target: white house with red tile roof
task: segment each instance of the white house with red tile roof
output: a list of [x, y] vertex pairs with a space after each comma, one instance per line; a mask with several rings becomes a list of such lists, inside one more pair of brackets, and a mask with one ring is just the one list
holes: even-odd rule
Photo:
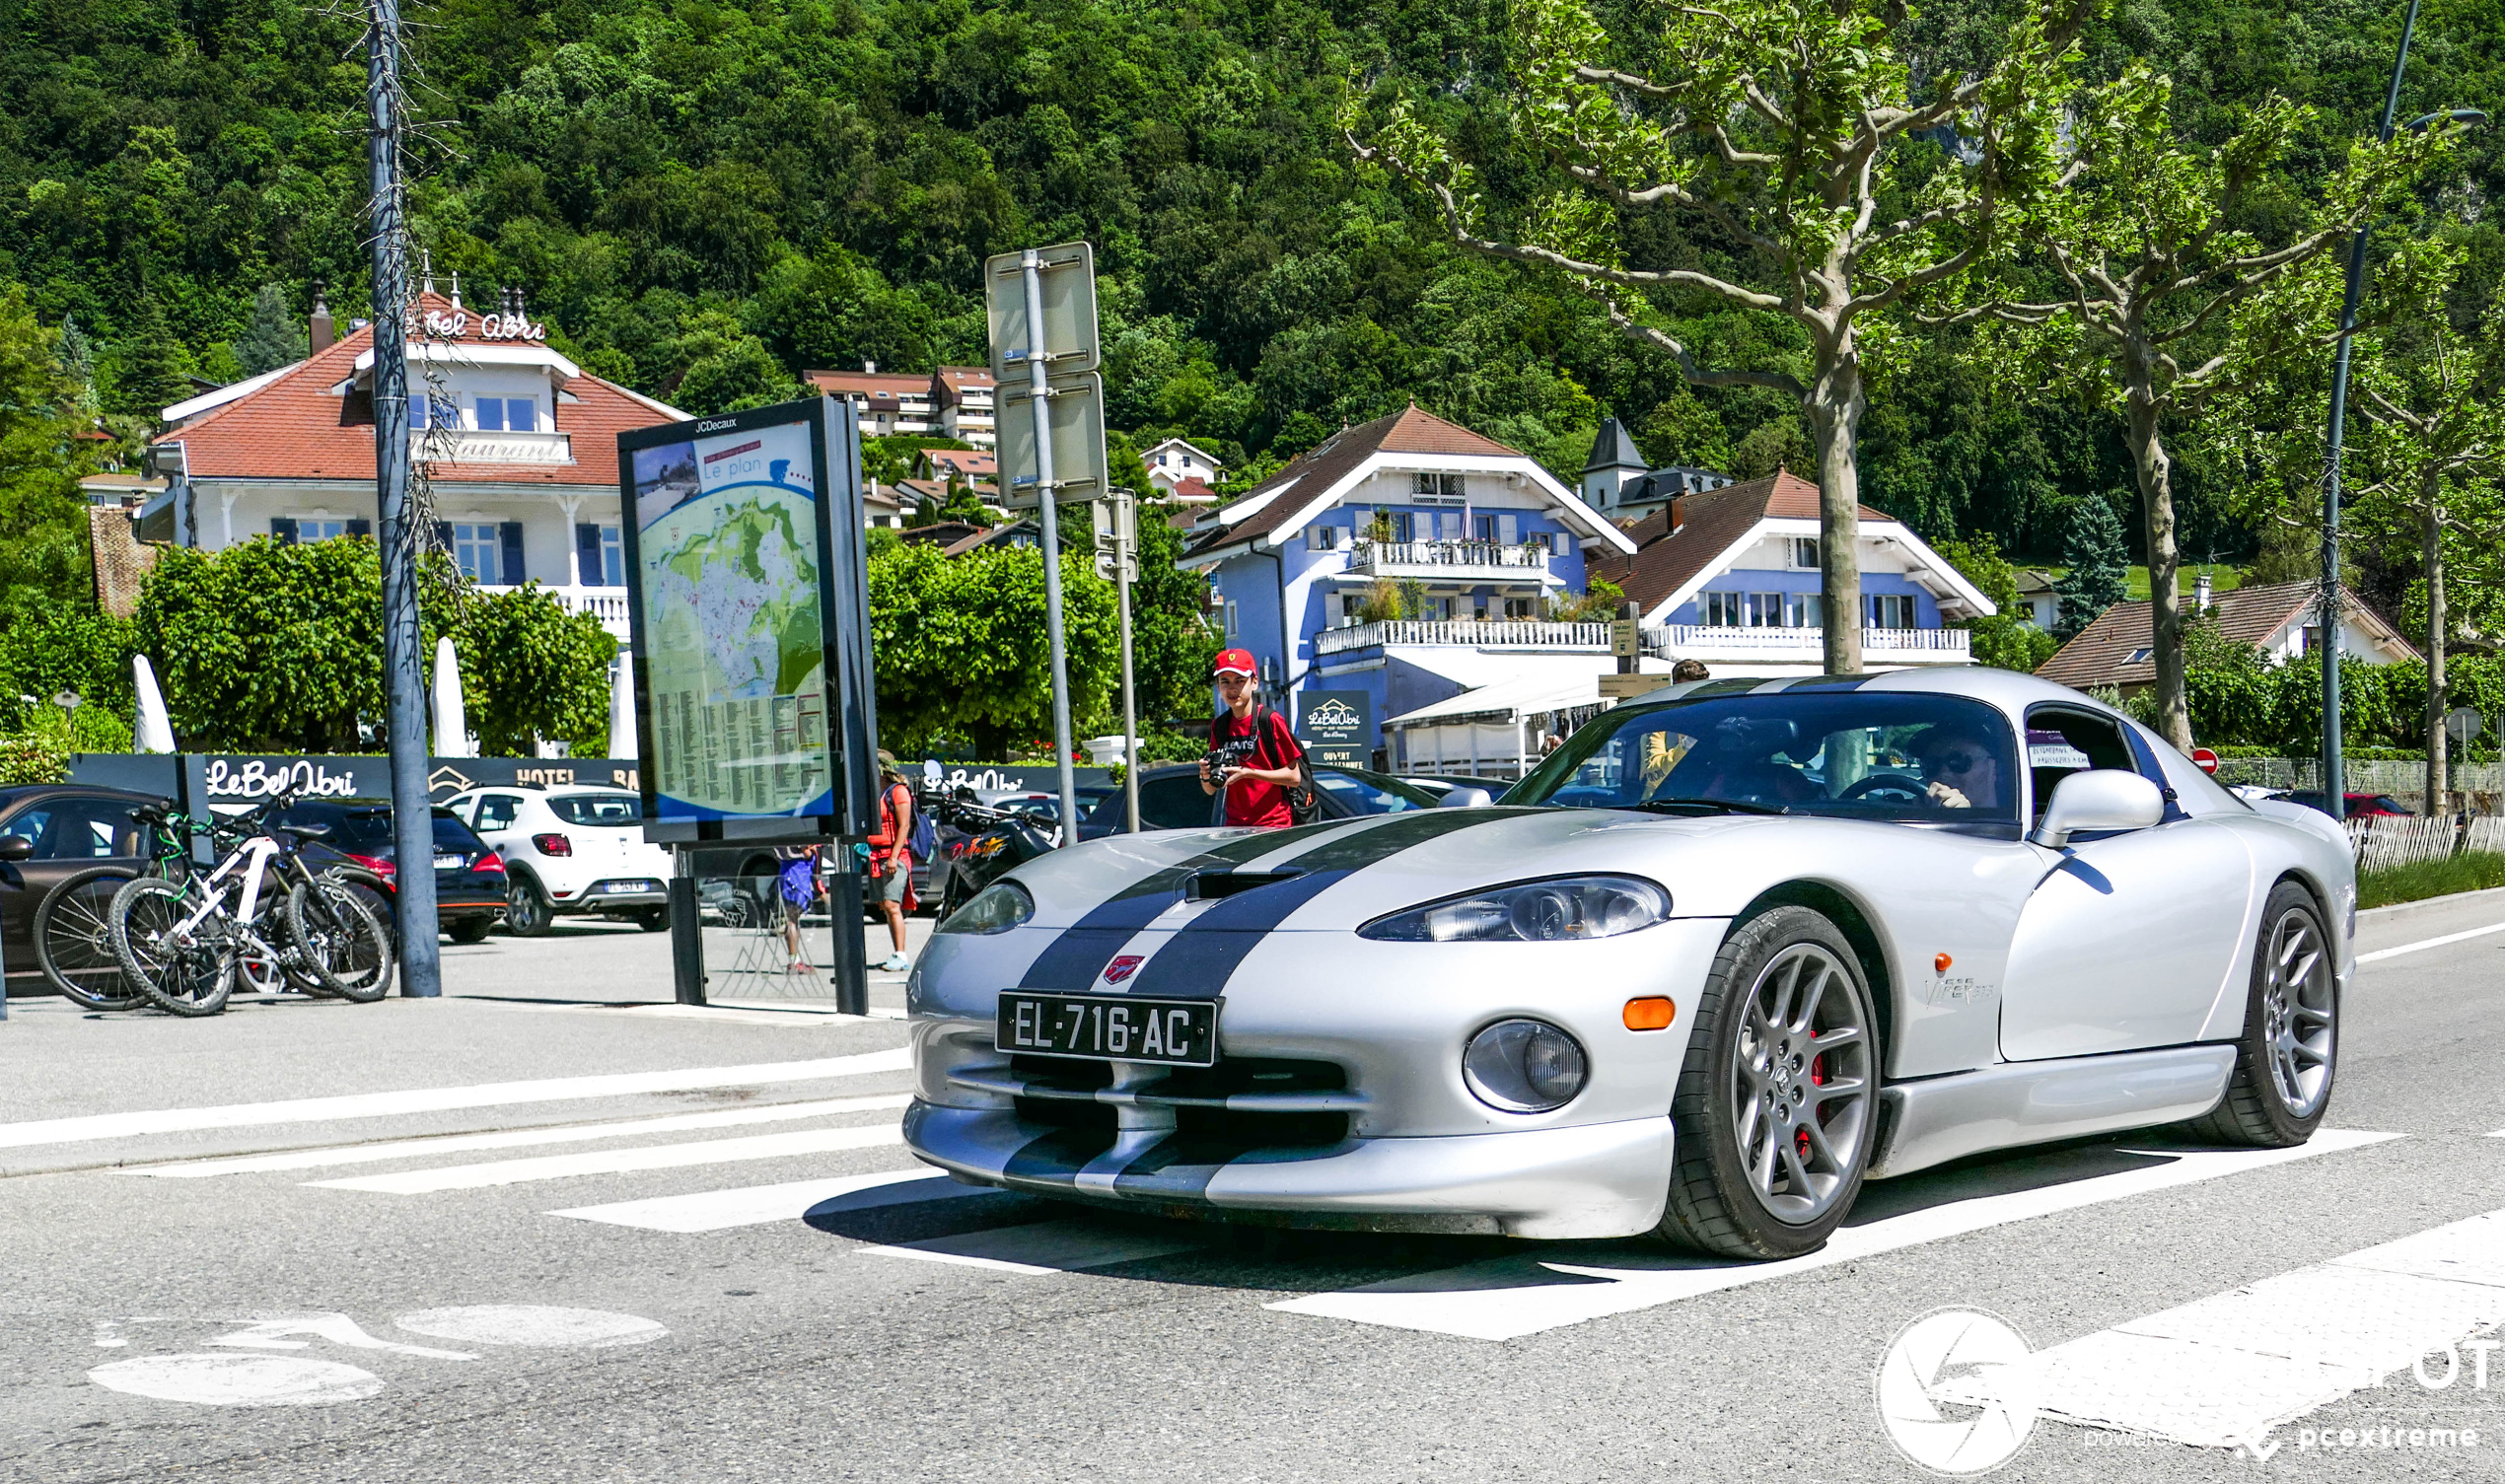
[[[489, 592], [536, 580], [572, 609], [592, 611], [623, 642], [627, 636], [615, 439], [621, 431], [684, 419], [688, 414], [594, 376], [546, 345], [544, 326], [520, 314], [484, 314], [433, 293], [413, 306], [409, 354], [413, 451], [428, 466], [440, 536], [466, 574]], [[370, 531], [378, 509], [371, 391], [374, 359], [371, 327], [361, 326], [305, 360], [164, 409], [170, 427], [152, 443], [151, 462], [172, 481], [140, 514], [139, 536], [215, 550], [262, 535], [295, 541]], [[327, 315], [317, 313], [316, 337], [325, 337]]]

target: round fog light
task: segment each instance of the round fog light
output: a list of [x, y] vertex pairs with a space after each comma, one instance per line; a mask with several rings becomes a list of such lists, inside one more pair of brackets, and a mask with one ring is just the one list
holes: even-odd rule
[[1487, 1026], [1470, 1039], [1463, 1057], [1464, 1078], [1473, 1095], [1490, 1105], [1507, 1111], [1541, 1112], [1563, 1105], [1577, 1095], [1588, 1079], [1588, 1062], [1582, 1046], [1563, 1029], [1534, 1019], [1511, 1019]]

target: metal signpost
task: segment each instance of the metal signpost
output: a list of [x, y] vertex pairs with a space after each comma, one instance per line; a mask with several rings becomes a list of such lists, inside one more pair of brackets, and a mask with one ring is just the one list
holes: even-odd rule
[[1075, 843], [1078, 833], [1055, 496], [1067, 490], [1105, 489], [1101, 360], [1091, 246], [1077, 242], [998, 255], [986, 260], [984, 271], [992, 371], [1000, 399], [1026, 398], [1030, 416], [997, 418], [1000, 477], [1013, 499], [1031, 487], [1038, 499], [1044, 571], [1055, 746], [1064, 843]]
[[706, 844], [814, 845], [842, 853], [833, 879], [832, 969], [839, 1009], [859, 1015], [868, 1009], [859, 878], [846, 847], [877, 829], [876, 715], [870, 665], [857, 418], [849, 404], [823, 398], [619, 434], [618, 448], [644, 834], [680, 852], [670, 902], [679, 1000], [702, 1004], [700, 930], [689, 851]]
[[1120, 674], [1124, 742], [1123, 754], [1126, 832], [1137, 833], [1141, 828], [1138, 800], [1138, 731], [1136, 718], [1131, 590], [1138, 573], [1134, 492], [1126, 488], [1113, 488], [1105, 499], [1092, 504], [1099, 575], [1116, 585], [1120, 641]]

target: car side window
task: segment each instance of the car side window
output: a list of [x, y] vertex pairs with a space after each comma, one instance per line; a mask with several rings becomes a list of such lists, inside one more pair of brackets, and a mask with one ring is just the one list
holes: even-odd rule
[[33, 841], [35, 859], [59, 860], [96, 860], [139, 855], [138, 826], [128, 816], [130, 805], [118, 800], [55, 800], [16, 815], [0, 832], [21, 835]]
[[1140, 791], [1141, 815], [1144, 823], [1160, 828], [1191, 828], [1207, 825], [1211, 816], [1211, 798], [1203, 792], [1195, 775], [1176, 775], [1165, 778], [1142, 781]]
[[446, 803], [445, 807], [465, 823], [473, 822], [478, 799], [470, 795], [457, 795]]
[[517, 821], [521, 801], [517, 796], [488, 795], [482, 796], [473, 827], [482, 833], [510, 828]]
[[2027, 713], [2026, 740], [2034, 817], [2040, 820], [2058, 782], [2074, 773], [2097, 769], [2135, 771], [2135, 758], [2117, 724], [2106, 717], [2052, 706], [2037, 706]]

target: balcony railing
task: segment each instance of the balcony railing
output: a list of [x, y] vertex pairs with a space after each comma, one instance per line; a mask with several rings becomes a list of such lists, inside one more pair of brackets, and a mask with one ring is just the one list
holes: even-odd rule
[[[558, 601], [569, 613], [589, 613], [622, 641], [629, 633], [628, 601], [625, 588], [570, 588], [541, 584], [538, 591]], [[492, 595], [518, 591], [515, 585], [480, 584], [475, 588], [478, 593]]]
[[[1422, 646], [1586, 648], [1605, 654], [1610, 644], [1610, 624], [1512, 620], [1468, 621], [1381, 621], [1324, 630], [1315, 637], [1317, 654], [1325, 655], [1385, 646]], [[1815, 660], [1823, 651], [1823, 629], [1808, 628], [1662, 625], [1643, 630], [1645, 652], [1658, 658], [1747, 657]], [[1865, 653], [1961, 657], [1968, 654], [1968, 632], [1962, 629], [1864, 628], [1862, 637]]]
[[1506, 543], [1472, 540], [1378, 541], [1360, 538], [1350, 547], [1349, 572], [1393, 576], [1451, 577], [1490, 574], [1506, 577], [1545, 577], [1551, 552], [1545, 543]]

